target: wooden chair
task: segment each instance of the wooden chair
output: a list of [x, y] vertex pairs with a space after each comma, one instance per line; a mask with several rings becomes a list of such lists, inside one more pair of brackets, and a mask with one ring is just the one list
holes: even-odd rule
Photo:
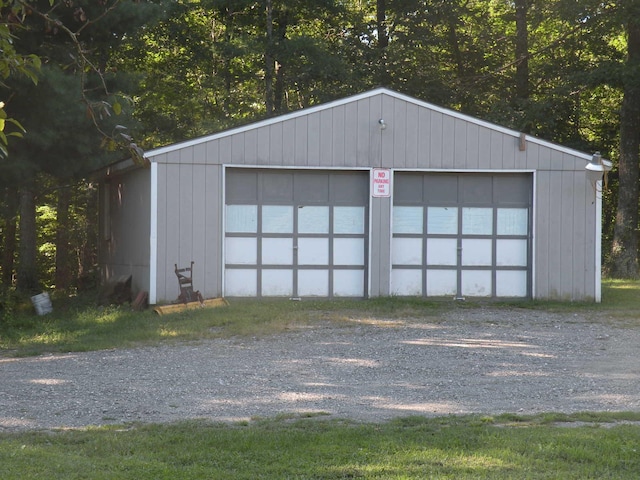
[[179, 269], [176, 263], [175, 266], [175, 273], [178, 279], [180, 291], [180, 295], [179, 295], [176, 303], [190, 303], [188, 302], [199, 301], [202, 305], [203, 299], [199, 291], [194, 291], [192, 278], [194, 261], [191, 261], [190, 267], [183, 268]]

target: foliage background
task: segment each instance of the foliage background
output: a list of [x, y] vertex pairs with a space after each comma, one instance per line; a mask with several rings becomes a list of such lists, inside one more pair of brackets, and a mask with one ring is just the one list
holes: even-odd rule
[[[356, 93], [381, 85], [415, 97], [587, 152], [599, 151], [615, 165], [608, 177], [603, 219], [604, 261], [611, 250], [617, 203], [620, 113], [625, 83], [632, 76], [627, 64], [626, 15], [637, 1], [513, 0], [121, 0], [53, 0], [3, 0], [17, 12], [0, 16], [10, 29], [16, 52], [26, 58], [35, 53], [42, 62], [37, 84], [20, 74], [9, 75], [0, 89], [11, 117], [21, 119], [27, 131], [22, 139], [9, 139], [10, 156], [0, 161], [2, 284], [10, 288], [23, 263], [21, 216], [13, 198], [26, 187], [37, 193], [37, 284], [43, 287], [76, 288], [92, 269], [95, 258], [95, 188], [90, 175], [99, 166], [129, 154], [132, 144], [146, 149], [194, 137]], [[59, 218], [61, 192], [69, 198], [69, 214], [63, 225]], [[35, 8], [26, 15], [24, 5]]]

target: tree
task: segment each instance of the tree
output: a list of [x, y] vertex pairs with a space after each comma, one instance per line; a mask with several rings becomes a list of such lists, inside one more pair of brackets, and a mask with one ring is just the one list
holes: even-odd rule
[[611, 256], [608, 263], [609, 274], [615, 278], [637, 278], [639, 273], [638, 260], [638, 220], [640, 171], [639, 166], [640, 144], [640, 1], [630, 1], [624, 10], [625, 26], [627, 41], [627, 56], [623, 78], [623, 97], [620, 113], [620, 147], [618, 165], [618, 196]]
[[[21, 54], [17, 52], [14, 45], [15, 37], [11, 30], [17, 30], [17, 15], [25, 13], [21, 5], [13, 0], [0, 0], [0, 79], [5, 80], [12, 76], [23, 76], [29, 78], [32, 82], [37, 83], [37, 73], [40, 69], [41, 61], [37, 55], [30, 53]], [[8, 156], [8, 137], [21, 137], [25, 130], [17, 119], [8, 117], [5, 108], [5, 98], [0, 103], [0, 161]], [[7, 129], [8, 124], [13, 128]]]
[[14, 184], [20, 187], [20, 240], [17, 287], [26, 292], [37, 290], [39, 284], [36, 263], [35, 205], [38, 186], [44, 174], [69, 181], [92, 170], [110, 158], [115, 159], [117, 146], [122, 144], [135, 158], [140, 159], [140, 151], [130, 135], [123, 130], [119, 123], [131, 124], [115, 117], [123, 117], [126, 107], [125, 96], [116, 92], [121, 91], [123, 76], [109, 69], [109, 59], [113, 48], [119, 44], [126, 32], [144, 23], [154, 5], [120, 0], [93, 2], [88, 0], [60, 1], [39, 0], [28, 3], [18, 0], [26, 13], [18, 18], [19, 30], [14, 41], [16, 52], [21, 55], [34, 54], [43, 59], [37, 85], [19, 78], [9, 78], [1, 91], [10, 98], [6, 103], [6, 110], [12, 117], [19, 117], [26, 131], [23, 139], [10, 145], [10, 157], [0, 164], [0, 177], [14, 179]]

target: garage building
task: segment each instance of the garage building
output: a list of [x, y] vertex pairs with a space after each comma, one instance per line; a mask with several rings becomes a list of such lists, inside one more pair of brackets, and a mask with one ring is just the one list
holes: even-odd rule
[[173, 268], [193, 265], [193, 284], [206, 297], [363, 298], [383, 296], [522, 298], [600, 301], [601, 197], [603, 162], [597, 155], [583, 153], [430, 104], [384, 88], [147, 152], [148, 168], [125, 160], [107, 168], [101, 185], [100, 264], [104, 280], [132, 274], [134, 289], [148, 291], [151, 304], [173, 302], [180, 293]]

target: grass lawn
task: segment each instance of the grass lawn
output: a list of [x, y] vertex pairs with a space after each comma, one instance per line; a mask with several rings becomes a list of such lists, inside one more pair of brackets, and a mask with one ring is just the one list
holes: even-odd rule
[[[547, 414], [531, 417], [504, 415], [493, 417], [468, 416], [412, 417], [379, 424], [360, 424], [321, 417], [258, 419], [241, 424], [214, 424], [203, 421], [161, 425], [126, 425], [74, 430], [18, 433], [0, 433], [0, 476], [3, 480], [41, 478], [78, 479], [200, 479], [370, 479], [407, 479], [411, 478], [458, 479], [637, 479], [640, 468], [640, 413], [590, 413], [570, 415]], [[452, 308], [481, 308], [487, 304], [415, 299], [388, 298], [363, 301], [262, 302], [232, 302], [231, 306], [159, 316], [152, 312], [133, 312], [126, 308], [97, 308], [85, 299], [54, 299], [54, 313], [37, 318], [28, 305], [15, 305], [11, 312], [0, 311], [0, 346], [3, 355], [36, 355], [42, 353], [129, 347], [160, 342], [189, 341], [223, 336], [276, 334], [292, 327], [322, 321], [375, 318], [420, 318], [437, 323], [439, 313]], [[489, 304], [497, 308], [523, 308], [579, 312], [595, 322], [613, 322], [632, 327], [640, 325], [637, 313], [640, 302], [640, 282], [606, 281], [603, 286], [603, 304], [532, 302]]]
[[377, 298], [361, 301], [356, 300], [310, 301], [294, 302], [286, 300], [234, 301], [226, 307], [193, 310], [160, 316], [152, 311], [134, 312], [128, 307], [95, 307], [94, 298], [53, 298], [53, 313], [45, 316], [36, 316], [31, 305], [25, 302], [13, 306], [11, 312], [0, 310], [0, 354], [18, 356], [129, 347], [168, 341], [194, 341], [210, 338], [239, 335], [257, 336], [282, 332], [295, 326], [312, 324], [319, 321], [342, 321], [361, 318], [422, 318], [437, 323], [439, 313], [452, 308], [477, 308], [488, 305], [498, 308], [542, 309], [564, 312], [580, 312], [596, 321], [622, 320], [627, 324], [640, 325], [640, 320], [637, 315], [640, 305], [640, 281], [604, 281], [603, 286], [603, 303], [522, 301], [514, 302], [455, 302], [450, 299], [428, 300], [417, 298]]
[[[607, 422], [623, 418], [640, 418], [630, 414], [590, 415], [520, 417], [503, 415], [498, 417], [447, 417], [433, 418], [411, 417], [382, 424], [359, 424], [318, 419], [271, 419], [236, 425], [210, 424], [204, 421], [161, 425], [111, 427], [87, 430], [14, 434], [0, 434], [0, 462], [3, 480], [44, 478], [91, 479], [393, 479], [637, 479], [640, 471], [640, 426], [617, 423], [609, 427]], [[587, 419], [588, 425], [574, 422]], [[573, 421], [560, 425], [553, 421]]]

